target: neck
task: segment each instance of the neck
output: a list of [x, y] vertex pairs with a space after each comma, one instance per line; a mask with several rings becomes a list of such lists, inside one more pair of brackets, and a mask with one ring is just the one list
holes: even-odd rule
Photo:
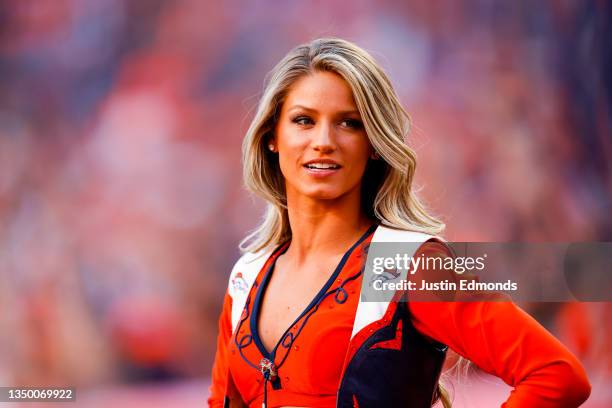
[[321, 256], [331, 256], [341, 254], [361, 236], [373, 222], [361, 209], [360, 200], [360, 190], [356, 191], [334, 200], [316, 200], [311, 198], [288, 193], [287, 198], [289, 223], [292, 231], [292, 237], [290, 245], [285, 254], [296, 265], [304, 264], [308, 258], [314, 254]]

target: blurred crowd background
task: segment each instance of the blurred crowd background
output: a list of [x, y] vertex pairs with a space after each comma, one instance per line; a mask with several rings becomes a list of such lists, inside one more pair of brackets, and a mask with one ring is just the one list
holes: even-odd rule
[[[294, 46], [320, 36], [343, 36], [368, 50], [386, 69], [414, 123], [408, 142], [418, 153], [417, 183], [426, 202], [447, 224], [446, 239], [460, 241], [612, 241], [612, 6], [606, 1], [346, 1], [57, 0], [41, 1], [3, 0], [0, 4], [0, 385], [71, 385], [79, 388], [82, 403], [123, 406], [204, 405], [215, 346], [217, 318], [231, 265], [238, 258], [237, 242], [258, 223], [264, 206], [245, 192], [241, 184], [240, 144], [262, 90], [264, 75]], [[594, 388], [588, 407], [610, 406], [612, 309], [608, 303], [528, 304], [527, 309], [579, 356], [589, 371]]]

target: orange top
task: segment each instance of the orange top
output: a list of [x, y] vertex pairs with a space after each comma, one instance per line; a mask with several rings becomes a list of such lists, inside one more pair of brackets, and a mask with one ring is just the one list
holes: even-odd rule
[[[231, 323], [231, 297], [226, 293], [219, 323], [219, 334], [208, 403], [210, 407], [222, 407], [229, 374], [248, 407], [261, 407], [264, 396], [263, 378], [258, 366], [263, 357], [271, 358], [276, 365], [281, 386], [278, 390], [267, 384], [267, 402], [269, 408], [284, 406], [335, 407], [346, 352], [350, 339], [362, 281], [362, 269], [366, 258], [363, 248], [372, 238], [371, 232], [352, 251], [348, 251], [326, 284], [308, 307], [289, 329], [276, 346], [273, 357], [262, 345], [257, 332], [257, 315], [259, 299], [265, 288], [266, 276], [272, 273], [275, 261], [288, 245], [284, 245], [273, 253], [264, 265], [251, 288], [243, 313], [233, 337]], [[502, 378], [505, 382], [515, 388], [503, 407], [576, 407], [589, 396], [590, 387], [585, 371], [579, 362], [562, 344], [531, 317], [511, 302], [410, 302], [409, 307], [414, 325], [421, 333], [446, 345], [487, 372]], [[433, 243], [421, 246], [416, 255], [440, 253], [450, 254], [444, 245]]]

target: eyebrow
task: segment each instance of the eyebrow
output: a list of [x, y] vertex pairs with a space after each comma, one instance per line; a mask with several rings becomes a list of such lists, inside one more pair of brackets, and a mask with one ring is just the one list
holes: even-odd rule
[[[312, 108], [311, 108], [301, 105], [298, 104], [291, 107], [288, 111], [292, 111], [298, 109], [300, 109], [311, 112], [317, 112], [317, 110]], [[347, 110], [338, 112], [337, 113], [341, 115], [348, 114], [360, 114], [358, 110], [352, 109]]]

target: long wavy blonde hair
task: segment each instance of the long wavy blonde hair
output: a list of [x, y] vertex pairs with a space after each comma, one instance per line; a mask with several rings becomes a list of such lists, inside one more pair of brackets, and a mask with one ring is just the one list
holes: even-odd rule
[[242, 151], [244, 183], [247, 189], [263, 198], [268, 203], [263, 222], [239, 244], [243, 252], [255, 252], [264, 248], [277, 246], [291, 238], [291, 229], [289, 224], [284, 180], [278, 164], [278, 157], [266, 148], [276, 126], [282, 105], [292, 85], [298, 78], [320, 71], [331, 71], [341, 76], [350, 86], [369, 141], [380, 159], [369, 161], [362, 182], [362, 206], [367, 215], [390, 227], [423, 232], [436, 235], [443, 231], [445, 225], [428, 213], [413, 189], [413, 180], [416, 167], [416, 153], [405, 143], [410, 127], [410, 120], [384, 71], [366, 51], [352, 43], [338, 38], [320, 38], [293, 48], [273, 69], [266, 77], [265, 88], [254, 117], [243, 140]]
[[[331, 71], [341, 76], [350, 86], [370, 143], [380, 159], [369, 161], [363, 177], [361, 206], [368, 216], [389, 227], [439, 235], [446, 227], [441, 221], [429, 214], [413, 189], [413, 180], [416, 168], [416, 154], [405, 142], [410, 129], [410, 118], [402, 106], [389, 78], [368, 52], [348, 41], [338, 38], [320, 38], [293, 48], [273, 69], [266, 77], [265, 86], [254, 117], [243, 140], [242, 151], [244, 183], [247, 189], [263, 198], [268, 203], [263, 222], [239, 244], [243, 252], [254, 252], [279, 245], [291, 238], [284, 179], [279, 166], [278, 157], [266, 148], [276, 127], [282, 105], [293, 83], [301, 77], [321, 71]], [[450, 407], [448, 393], [439, 385], [436, 395], [446, 407]]]

